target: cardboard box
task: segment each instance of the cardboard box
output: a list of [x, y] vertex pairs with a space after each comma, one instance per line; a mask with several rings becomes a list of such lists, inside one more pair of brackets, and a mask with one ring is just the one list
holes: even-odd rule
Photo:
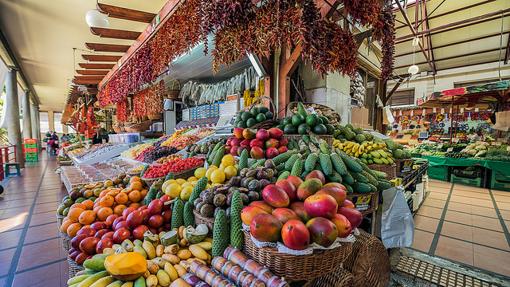
[[351, 122], [353, 126], [364, 128], [371, 128], [371, 126], [369, 120], [369, 111], [367, 108], [361, 107], [362, 108], [356, 107], [352, 107], [351, 110]]

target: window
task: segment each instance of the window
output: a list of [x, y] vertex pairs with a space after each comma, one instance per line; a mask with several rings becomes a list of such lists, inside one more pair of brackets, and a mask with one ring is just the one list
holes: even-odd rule
[[41, 110], [39, 117], [40, 115], [40, 129], [41, 133], [45, 134], [46, 133], [49, 131], [49, 125], [48, 116], [48, 112], [42, 112]]
[[389, 106], [399, 106], [414, 105], [415, 103], [415, 93], [414, 89], [409, 89], [405, 90], [402, 90], [394, 92], [394, 93], [390, 99], [389, 103]]
[[54, 123], [55, 131], [58, 133], [63, 133], [63, 127], [61, 123], [62, 115], [62, 113], [58, 113], [54, 112]]

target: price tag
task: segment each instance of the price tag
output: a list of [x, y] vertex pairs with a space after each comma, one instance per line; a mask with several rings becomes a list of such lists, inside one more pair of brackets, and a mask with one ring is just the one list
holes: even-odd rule
[[369, 195], [365, 195], [367, 196], [359, 196], [357, 199], [356, 203], [357, 207], [359, 205], [366, 205], [370, 204], [371, 198], [373, 196]]
[[453, 151], [453, 147], [451, 147], [447, 149], [447, 152], [452, 152]]

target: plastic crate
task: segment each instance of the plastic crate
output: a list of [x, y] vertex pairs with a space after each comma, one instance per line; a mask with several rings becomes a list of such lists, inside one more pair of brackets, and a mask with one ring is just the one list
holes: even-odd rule
[[25, 158], [26, 160], [30, 160], [35, 159], [37, 162], [38, 158], [38, 154], [28, 153], [30, 154], [25, 154]]
[[480, 177], [476, 178], [470, 178], [460, 177], [453, 174], [451, 176], [451, 180], [449, 180], [453, 183], [457, 183], [465, 185], [478, 187], [482, 187], [483, 180]]
[[31, 144], [36, 145], [37, 143], [37, 139], [25, 139], [24, 142], [26, 144]]
[[25, 148], [25, 152], [26, 154], [31, 153], [38, 153], [38, 149], [36, 148]]
[[429, 178], [434, 179], [445, 181], [449, 180], [448, 179], [448, 167], [446, 166], [429, 166], [427, 171], [428, 175]]
[[494, 190], [510, 191], [510, 175], [506, 175], [494, 170], [492, 170], [490, 185], [490, 188]]

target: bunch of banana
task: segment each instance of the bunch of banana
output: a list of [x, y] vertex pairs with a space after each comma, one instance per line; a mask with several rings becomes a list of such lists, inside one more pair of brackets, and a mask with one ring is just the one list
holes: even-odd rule
[[383, 142], [366, 141], [360, 144], [352, 141], [347, 141], [333, 140], [333, 146], [343, 151], [349, 155], [355, 157], [359, 158], [366, 164], [393, 164], [394, 162], [392, 157], [392, 153], [388, 150], [386, 144]]

